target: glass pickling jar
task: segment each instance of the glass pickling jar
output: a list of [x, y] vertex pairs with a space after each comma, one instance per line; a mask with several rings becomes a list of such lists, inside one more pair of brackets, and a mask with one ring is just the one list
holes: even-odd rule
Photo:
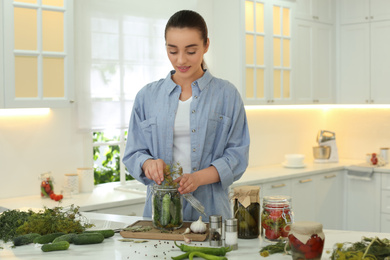
[[267, 196], [263, 198], [263, 207], [261, 215], [261, 230], [262, 238], [268, 241], [272, 242], [276, 242], [284, 238], [288, 237], [290, 226], [293, 222], [293, 213], [291, 207], [291, 197], [287, 196], [282, 196], [278, 195], [276, 196]]

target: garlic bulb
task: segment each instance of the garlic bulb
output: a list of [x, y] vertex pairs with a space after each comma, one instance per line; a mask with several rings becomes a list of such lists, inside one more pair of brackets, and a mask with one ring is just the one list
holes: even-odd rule
[[197, 233], [205, 233], [207, 228], [206, 224], [203, 222], [202, 221], [202, 216], [200, 216], [198, 220], [192, 223], [191, 222], [190, 228], [192, 232]]

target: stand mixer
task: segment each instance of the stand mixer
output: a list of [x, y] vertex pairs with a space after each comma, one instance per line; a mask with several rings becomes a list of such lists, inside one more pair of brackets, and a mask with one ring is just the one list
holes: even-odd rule
[[313, 161], [317, 163], [339, 162], [338, 151], [335, 138], [335, 133], [330, 131], [324, 130], [320, 130], [317, 135], [317, 141], [319, 146], [328, 146], [330, 149], [330, 154], [328, 158], [317, 158]]

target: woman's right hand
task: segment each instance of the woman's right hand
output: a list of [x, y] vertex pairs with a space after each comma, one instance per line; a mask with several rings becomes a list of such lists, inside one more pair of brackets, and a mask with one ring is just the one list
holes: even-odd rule
[[161, 184], [164, 179], [164, 170], [166, 166], [166, 163], [161, 159], [155, 159], [157, 160], [151, 159], [147, 159], [144, 163], [142, 167], [144, 173], [147, 178], [154, 181], [159, 185], [161, 185]]

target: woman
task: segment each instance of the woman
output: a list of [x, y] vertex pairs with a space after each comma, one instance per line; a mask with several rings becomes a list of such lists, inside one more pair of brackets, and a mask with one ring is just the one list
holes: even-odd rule
[[[248, 165], [249, 135], [246, 116], [242, 100], [236, 88], [230, 82], [213, 77], [208, 70], [204, 68], [203, 56], [208, 50], [210, 44], [205, 21], [199, 14], [193, 11], [184, 10], [176, 13], [169, 19], [165, 29], [165, 35], [167, 54], [174, 69], [170, 72], [166, 78], [149, 84], [140, 90], [135, 100], [129, 126], [127, 143], [123, 161], [131, 175], [139, 181], [147, 185], [156, 183], [160, 185], [164, 178], [163, 170], [166, 164], [180, 163], [183, 169], [183, 175], [175, 180], [180, 185], [179, 190], [180, 194], [191, 193], [205, 206], [205, 213], [209, 216], [214, 214], [221, 215], [224, 219], [232, 216], [228, 194], [229, 186], [241, 177]], [[183, 200], [183, 220], [188, 221], [197, 220], [200, 214], [188, 203]], [[151, 196], [147, 196], [144, 212], [144, 217], [151, 217], [152, 213], [151, 202]], [[204, 221], [209, 221], [207, 216]], [[148, 195], [150, 190], [148, 185]]]

